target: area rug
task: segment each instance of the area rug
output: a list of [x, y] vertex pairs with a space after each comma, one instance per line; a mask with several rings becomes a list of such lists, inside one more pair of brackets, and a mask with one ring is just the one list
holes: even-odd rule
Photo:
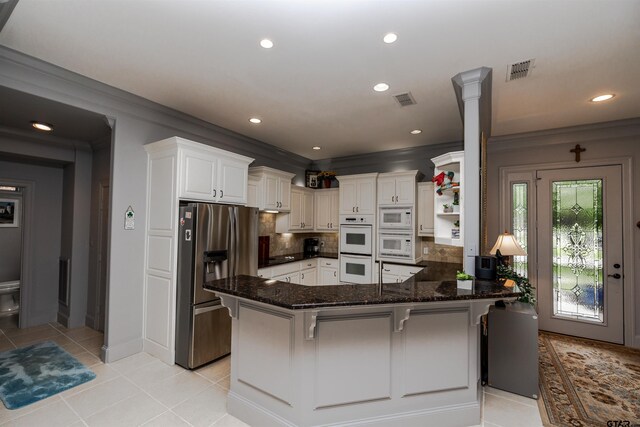
[[640, 351], [616, 345], [550, 333], [543, 332], [539, 333], [539, 366], [541, 399], [539, 403], [544, 425], [577, 427], [630, 426], [640, 425]]
[[94, 379], [96, 375], [76, 359], [53, 342], [48, 341], [0, 353], [0, 398], [8, 409], [15, 409], [43, 399]]

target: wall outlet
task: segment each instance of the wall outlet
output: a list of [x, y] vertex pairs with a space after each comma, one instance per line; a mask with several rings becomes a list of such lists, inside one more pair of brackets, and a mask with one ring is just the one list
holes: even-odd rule
[[324, 247], [325, 243], [324, 241], [320, 241], [320, 247]]
[[428, 255], [428, 247], [423, 247], [423, 255]]

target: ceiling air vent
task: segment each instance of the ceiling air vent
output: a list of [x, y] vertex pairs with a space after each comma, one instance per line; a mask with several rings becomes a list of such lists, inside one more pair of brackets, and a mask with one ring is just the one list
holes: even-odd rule
[[394, 95], [394, 97], [401, 107], [403, 107], [416, 104], [416, 102], [410, 92], [406, 92], [408, 93], [397, 94], [399, 95]]
[[534, 65], [534, 59], [529, 59], [529, 60], [517, 62], [512, 64], [508, 66], [507, 75], [506, 82], [527, 77], [529, 76]]

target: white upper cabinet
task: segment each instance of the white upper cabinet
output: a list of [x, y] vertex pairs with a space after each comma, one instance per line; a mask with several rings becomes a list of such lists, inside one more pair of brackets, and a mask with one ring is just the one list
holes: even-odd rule
[[412, 171], [385, 173], [379, 175], [378, 180], [378, 206], [410, 205], [414, 205], [416, 192], [416, 183], [417, 169]]
[[339, 190], [340, 207], [339, 214], [352, 214], [356, 213], [363, 214], [375, 214], [376, 210], [376, 192], [377, 173], [363, 174], [336, 177], [340, 183]]
[[339, 226], [339, 218], [338, 214], [339, 206], [339, 189], [334, 188], [332, 189], [323, 189], [315, 190], [314, 194], [315, 198], [315, 231], [338, 232]]
[[289, 213], [283, 213], [277, 215], [276, 222], [276, 233], [282, 233], [307, 231], [314, 231], [314, 191], [303, 187], [296, 186], [292, 186], [290, 192], [290, 200], [291, 208]]
[[418, 219], [418, 236], [434, 236], [434, 184], [431, 182], [422, 182], [418, 184], [418, 207], [417, 211]]
[[258, 207], [258, 191], [259, 179], [254, 176], [248, 176], [247, 203], [247, 207]]
[[290, 173], [267, 167], [262, 166], [258, 167], [253, 167], [249, 169], [249, 175], [258, 179], [257, 192], [257, 205], [260, 210], [271, 210], [281, 212], [288, 212], [291, 208], [291, 181], [295, 175]]
[[247, 189], [248, 165], [254, 160], [249, 158], [176, 137], [172, 139], [178, 151], [179, 167], [179, 187], [178, 198], [189, 200], [236, 204], [247, 204]]

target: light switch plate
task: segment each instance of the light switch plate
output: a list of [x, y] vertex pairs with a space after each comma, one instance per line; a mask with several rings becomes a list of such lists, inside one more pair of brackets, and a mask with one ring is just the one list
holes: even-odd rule
[[423, 250], [423, 255], [427, 255], [428, 253], [428, 247], [424, 247]]

